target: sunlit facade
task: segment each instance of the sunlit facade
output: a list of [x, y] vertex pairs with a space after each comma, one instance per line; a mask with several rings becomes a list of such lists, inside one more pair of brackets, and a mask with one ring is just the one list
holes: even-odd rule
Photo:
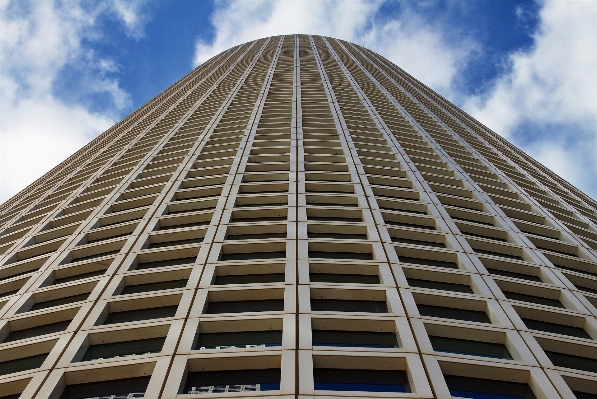
[[234, 47], [206, 62], [104, 133], [0, 207], [0, 398], [95, 398], [354, 397], [371, 398], [597, 398], [597, 203], [386, 59], [358, 45], [322, 36], [290, 35], [265, 38]]

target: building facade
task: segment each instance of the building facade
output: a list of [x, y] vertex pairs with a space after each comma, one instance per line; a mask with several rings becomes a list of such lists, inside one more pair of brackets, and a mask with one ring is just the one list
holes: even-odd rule
[[131, 114], [0, 207], [0, 398], [137, 398], [253, 397], [574, 398], [597, 398], [597, 203], [381, 56], [349, 42], [319, 36], [291, 35], [261, 39], [237, 46], [214, 57]]

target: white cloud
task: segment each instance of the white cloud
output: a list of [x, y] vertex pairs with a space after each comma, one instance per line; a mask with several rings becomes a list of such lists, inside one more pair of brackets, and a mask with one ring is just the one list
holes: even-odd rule
[[550, 168], [592, 196], [597, 198], [597, 182], [594, 177], [597, 173], [597, 51], [597, 2], [585, 1], [568, 2], [553, 0], [543, 2], [539, 17], [539, 26], [534, 35], [534, 44], [530, 49], [512, 54], [509, 59], [511, 69], [498, 79], [487, 93], [467, 100], [464, 107], [467, 111], [492, 129], [515, 143], [521, 142], [529, 153]]
[[409, 9], [406, 3], [398, 19], [378, 20], [380, 7], [386, 0], [369, 1], [365, 0], [233, 0], [216, 3], [217, 7], [212, 19], [215, 30], [215, 36], [213, 42], [197, 41], [194, 61], [196, 65], [235, 45], [255, 39], [273, 35], [299, 33], [323, 35], [339, 38], [360, 44], [383, 55], [432, 87], [439, 90], [449, 90], [453, 79], [460, 67], [466, 63], [476, 46], [471, 40], [464, 39], [457, 42], [449, 42], [442, 27], [429, 25]]
[[[112, 60], [99, 57], [89, 47], [89, 42], [97, 42], [103, 38], [98, 26], [103, 17], [119, 20], [129, 36], [140, 37], [145, 17], [139, 11], [145, 0], [129, 2], [114, 0], [109, 2], [65, 0], [44, 1], [26, 0], [2, 0], [0, 4], [0, 129], [0, 201], [4, 201], [42, 175], [114, 123], [117, 113], [130, 104], [130, 95], [120, 87], [118, 81], [106, 75], [119, 69]], [[110, 98], [105, 111], [99, 113], [79, 104], [67, 104], [56, 96], [53, 91], [61, 70], [72, 65], [83, 71], [92, 71], [83, 74], [84, 85], [79, 88], [79, 97], [96, 94], [104, 94]]]

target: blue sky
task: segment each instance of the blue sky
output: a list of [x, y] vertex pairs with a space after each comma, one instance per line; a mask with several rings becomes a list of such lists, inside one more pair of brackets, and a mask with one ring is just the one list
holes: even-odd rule
[[496, 1], [382, 0], [215, 0], [46, 0], [0, 0], [0, 201], [6, 200], [120, 119], [169, 86], [201, 62], [234, 45], [263, 36], [290, 33], [323, 34], [356, 42], [385, 56], [593, 197], [597, 199], [597, 23], [597, 0]]

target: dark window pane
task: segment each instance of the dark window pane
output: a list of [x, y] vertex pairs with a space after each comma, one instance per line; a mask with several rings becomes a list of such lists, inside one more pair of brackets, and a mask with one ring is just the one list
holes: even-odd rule
[[89, 346], [82, 360], [80, 361], [88, 361], [100, 359], [112, 358], [121, 356], [138, 355], [160, 352], [163, 346], [165, 338], [155, 338], [149, 339], [103, 344]]
[[323, 238], [334, 239], [345, 240], [350, 239], [367, 240], [368, 238], [366, 234], [352, 234], [330, 233], [318, 233], [308, 232], [308, 237], [311, 238]]
[[52, 307], [76, 302], [86, 300], [90, 293], [85, 293], [77, 295], [65, 297], [43, 302], [36, 303], [27, 311], [33, 311]]
[[473, 248], [475, 252], [479, 253], [484, 254], [501, 257], [511, 259], [519, 260], [523, 260], [522, 257], [516, 255], [506, 254], [503, 253], [486, 250], [475, 248]]
[[197, 244], [202, 242], [204, 240], [201, 238], [196, 238], [192, 239], [183, 240], [175, 241], [170, 241], [164, 242], [150, 243], [147, 248], [148, 249], [152, 249], [166, 247], [179, 245], [190, 244]]
[[247, 234], [235, 235], [231, 234], [226, 236], [226, 240], [251, 240], [255, 239], [259, 240], [275, 238], [281, 238], [285, 239], [288, 235], [285, 233], [266, 233], [262, 234]]
[[578, 327], [569, 326], [553, 323], [522, 318], [522, 319], [526, 326], [530, 329], [552, 333], [565, 335], [582, 338], [591, 339], [587, 332], [583, 329]]
[[490, 319], [485, 312], [461, 309], [442, 307], [427, 305], [421, 305], [417, 305], [420, 314], [423, 316], [437, 317], [444, 318], [461, 320], [474, 322], [491, 323]]
[[437, 247], [444, 248], [446, 247], [444, 243], [433, 242], [417, 240], [394, 237], [391, 237], [392, 242], [397, 243], [409, 244], [427, 246]]
[[142, 398], [145, 394], [150, 377], [141, 377], [136, 378], [99, 382], [66, 386], [60, 398], [61, 399], [119, 399]]
[[442, 337], [428, 336], [435, 351], [442, 352], [471, 355], [505, 359], [513, 359], [505, 346], [501, 344], [483, 342]]
[[110, 251], [91, 255], [73, 259], [69, 262], [65, 262], [67, 263], [80, 262], [80, 261], [89, 260], [93, 259], [110, 255], [116, 254], [120, 252], [120, 250], [112, 250], [114, 251]]
[[90, 272], [76, 275], [62, 278], [54, 280], [53, 284], [60, 284], [74, 281], [86, 278], [89, 278], [103, 275], [105, 272], [105, 270], [98, 270], [96, 271]]
[[527, 280], [530, 281], [542, 282], [542, 280], [537, 276], [530, 275], [519, 273], [490, 268], [485, 267], [489, 273], [496, 275], [504, 276], [509, 277]]
[[378, 275], [371, 275], [349, 274], [341, 274], [319, 273], [311, 273], [310, 278], [311, 282], [318, 282], [341, 283], [349, 283], [372, 284], [380, 284], [380, 280]]
[[421, 225], [409, 223], [400, 222], [394, 221], [384, 220], [384, 223], [391, 226], [411, 227], [416, 228], [428, 230], [436, 230], [436, 228], [432, 226], [425, 225]]
[[510, 399], [514, 398], [529, 399], [534, 399], [536, 398], [529, 386], [526, 384], [517, 383], [464, 377], [450, 376], [444, 376], [449, 389], [452, 396], [467, 398], [486, 399]]
[[308, 214], [308, 220], [317, 221], [326, 221], [347, 222], [361, 222], [362, 220], [361, 218], [355, 217], [344, 217], [322, 216], [309, 216]]
[[213, 302], [209, 302], [206, 313], [210, 314], [231, 313], [253, 312], [284, 311], [284, 302], [281, 298], [280, 300], [258, 300]]
[[211, 393], [264, 391], [279, 390], [281, 375], [280, 369], [260, 369], [258, 370], [237, 370], [223, 371], [201, 372], [193, 372], [189, 373], [182, 393], [188, 394]]
[[214, 283], [214, 285], [241, 284], [273, 283], [274, 282], [285, 282], [285, 277], [284, 273], [274, 273], [272, 274], [258, 274], [236, 275], [228, 275], [216, 276]]
[[581, 370], [586, 371], [597, 373], [597, 359], [583, 357], [560, 353], [555, 352], [545, 351], [546, 354], [555, 366]]
[[173, 259], [160, 261], [143, 263], [139, 263], [135, 269], [138, 270], [161, 267], [177, 265], [192, 264], [195, 262], [196, 257], [190, 257], [186, 258]]
[[410, 392], [407, 375], [404, 371], [386, 370], [370, 370], [328, 369], [316, 368], [313, 370], [315, 390], [352, 391], [377, 392]]
[[21, 330], [11, 331], [3, 341], [1, 341], [5, 343], [43, 335], [63, 331], [67, 328], [71, 321], [71, 320], [61, 322], [43, 325]]
[[320, 330], [312, 330], [312, 342], [314, 346], [327, 346], [350, 347], [363, 347], [386, 348], [394, 348], [398, 346], [395, 334], [390, 332], [347, 331]]
[[458, 265], [452, 262], [439, 261], [435, 260], [431, 260], [418, 258], [414, 258], [403, 256], [399, 256], [399, 262], [406, 263], [423, 265], [439, 267], [444, 267], [448, 268], [457, 269]]
[[597, 399], [597, 394], [585, 393], [586, 392], [573, 391], [573, 392], [577, 399]]
[[153, 319], [169, 317], [173, 317], [175, 315], [178, 305], [170, 306], [154, 308], [132, 310], [128, 311], [109, 313], [109, 314], [103, 324], [112, 324], [136, 321]]
[[22, 371], [39, 368], [45, 360], [48, 354], [43, 354], [12, 360], [0, 362], [0, 375], [3, 375]]
[[286, 251], [279, 251], [277, 252], [261, 252], [241, 253], [237, 253], [221, 254], [220, 260], [223, 261], [241, 260], [262, 259], [282, 258], [286, 258]]
[[472, 294], [473, 292], [470, 286], [466, 285], [449, 283], [433, 281], [416, 279], [407, 278], [409, 285], [416, 287], [432, 289], [450, 291], [468, 293]]
[[555, 307], [564, 308], [564, 307], [559, 300], [557, 300], [518, 293], [503, 291], [503, 292], [507, 299], [516, 300], [527, 302], [549, 306]]
[[210, 333], [200, 333], [199, 335], [197, 344], [194, 349], [212, 349], [224, 347], [235, 347], [244, 348], [254, 346], [280, 346], [282, 341], [282, 331], [275, 331], [254, 331], [232, 332]]
[[184, 279], [180, 280], [163, 281], [145, 284], [133, 285], [129, 286], [125, 286], [120, 294], [121, 295], [136, 293], [147, 292], [161, 290], [178, 288], [182, 288], [186, 286], [188, 280]]
[[309, 257], [312, 258], [340, 259], [344, 259], [367, 260], [373, 260], [372, 253], [363, 253], [341, 252], [333, 252], [313, 251], [309, 251]]
[[311, 309], [314, 311], [327, 311], [350, 312], [384, 313], [388, 313], [386, 302], [382, 301], [370, 301], [348, 300], [317, 299], [316, 299], [311, 299]]
[[241, 223], [256, 222], [260, 222], [281, 221], [286, 221], [288, 217], [284, 216], [274, 216], [270, 217], [260, 217], [248, 218], [250, 217], [244, 218], [233, 218], [230, 223]]

